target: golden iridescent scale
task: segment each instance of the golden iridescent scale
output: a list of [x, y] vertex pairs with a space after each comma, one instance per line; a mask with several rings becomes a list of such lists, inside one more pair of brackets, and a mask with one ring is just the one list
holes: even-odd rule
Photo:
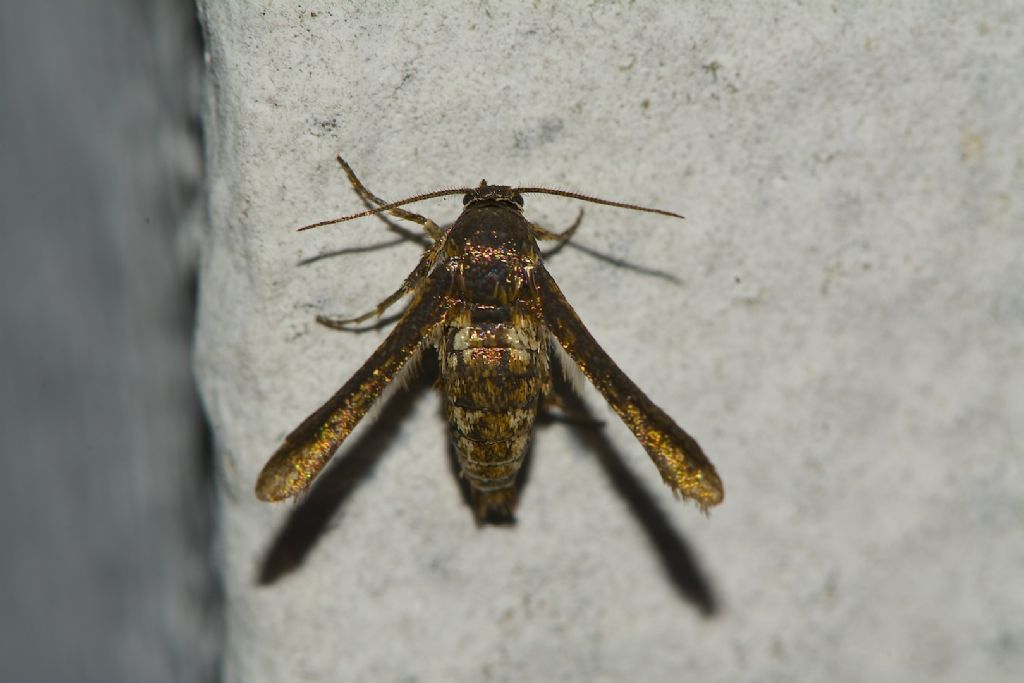
[[[432, 192], [389, 204], [367, 191], [341, 156], [337, 158], [358, 194], [376, 209], [303, 227], [309, 229], [383, 212], [420, 224], [434, 241], [399, 289], [370, 312], [349, 320], [319, 316], [319, 323], [342, 330], [380, 314], [407, 293], [413, 298], [395, 328], [366, 362], [338, 392], [291, 433], [262, 469], [255, 491], [261, 500], [281, 500], [303, 492], [395, 376], [426, 343], [438, 346], [444, 404], [462, 473], [470, 484], [477, 520], [512, 514], [516, 503], [516, 482], [540, 403], [550, 391], [549, 344], [560, 345], [640, 441], [672, 490], [706, 509], [723, 501], [723, 488], [717, 473], [694, 439], [646, 397], [595, 342], [542, 264], [537, 239], [568, 241], [579, 222], [564, 233], [551, 233], [522, 216], [523, 193], [545, 193], [682, 218], [676, 214], [547, 188], [512, 188], [481, 183], [479, 187]], [[465, 209], [452, 226], [444, 231], [428, 219], [400, 208], [404, 204], [449, 194], [463, 194]]]

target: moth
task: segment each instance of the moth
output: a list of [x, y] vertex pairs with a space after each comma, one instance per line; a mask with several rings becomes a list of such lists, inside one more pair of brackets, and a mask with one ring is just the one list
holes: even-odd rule
[[[408, 294], [412, 299], [389, 335], [338, 392], [292, 431], [262, 469], [256, 485], [256, 497], [267, 502], [293, 497], [305, 490], [399, 372], [426, 347], [437, 348], [444, 408], [463, 477], [468, 481], [477, 521], [513, 515], [517, 500], [516, 483], [540, 405], [551, 393], [550, 354], [561, 348], [604, 397], [646, 450], [666, 483], [677, 494], [694, 501], [703, 510], [722, 502], [724, 491], [717, 471], [696, 442], [630, 380], [593, 338], [543, 265], [538, 240], [567, 241], [580, 223], [556, 234], [525, 218], [523, 194], [540, 193], [679, 218], [679, 214], [550, 188], [491, 185], [484, 181], [474, 188], [444, 189], [388, 203], [367, 191], [343, 157], [336, 158], [369, 210], [304, 226], [305, 231], [383, 212], [419, 224], [433, 241], [398, 289], [369, 312], [353, 318], [317, 316], [321, 325], [344, 330], [380, 314]], [[399, 207], [421, 201], [456, 194], [463, 195], [463, 213], [445, 230], [431, 220]]]

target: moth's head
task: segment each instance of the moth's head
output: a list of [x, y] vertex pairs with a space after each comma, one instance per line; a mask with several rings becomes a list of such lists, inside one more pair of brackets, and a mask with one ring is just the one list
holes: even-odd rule
[[463, 202], [464, 206], [483, 204], [496, 204], [510, 206], [521, 212], [524, 203], [522, 196], [516, 189], [509, 186], [491, 185], [487, 184], [486, 180], [482, 180], [478, 187], [469, 191], [464, 194]]

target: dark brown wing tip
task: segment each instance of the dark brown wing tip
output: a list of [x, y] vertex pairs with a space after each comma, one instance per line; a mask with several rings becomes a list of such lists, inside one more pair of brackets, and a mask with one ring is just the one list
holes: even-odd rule
[[264, 466], [257, 479], [255, 490], [255, 495], [259, 500], [267, 502], [277, 502], [296, 496], [306, 489], [312, 479], [319, 471], [320, 467], [313, 466], [304, 468], [297, 465], [294, 451], [286, 441], [274, 454]]
[[704, 470], [693, 480], [686, 482], [684, 486], [677, 482], [666, 479], [665, 483], [669, 486], [676, 497], [684, 500], [693, 502], [704, 515], [708, 516], [710, 508], [721, 504], [724, 500], [724, 488], [721, 481], [716, 472]]
[[294, 495], [281, 485], [279, 478], [268, 472], [266, 467], [258, 478], [255, 488], [255, 494], [258, 499], [265, 502], [278, 502]]

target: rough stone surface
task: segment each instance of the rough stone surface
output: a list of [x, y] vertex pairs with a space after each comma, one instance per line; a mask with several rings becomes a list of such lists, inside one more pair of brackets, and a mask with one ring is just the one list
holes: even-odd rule
[[[851, 4], [606, 2], [580, 6], [552, 3], [297, 5], [222, 0], [200, 3], [210, 51], [206, 123], [212, 228], [203, 245], [198, 371], [218, 444], [228, 632], [227, 681], [804, 681], [1007, 680], [1024, 668], [1023, 415], [1024, 343], [1024, 169], [1021, 132], [1024, 7], [1014, 2]], [[399, 393], [343, 447], [325, 481], [302, 506], [261, 504], [251, 493], [258, 470], [286, 433], [339, 387], [387, 333], [339, 334], [315, 325], [314, 313], [359, 313], [392, 291], [415, 263], [419, 249], [371, 219], [299, 235], [293, 227], [362, 208], [332, 159], [339, 151], [385, 199], [480, 181], [547, 184], [682, 211], [686, 223], [589, 205], [576, 244], [550, 259], [549, 268], [603, 346], [653, 399], [699, 439], [726, 481], [726, 501], [706, 519], [673, 499], [639, 446], [589, 387], [584, 396], [604, 430], [556, 423], [539, 428], [515, 527], [476, 529], [450, 469], [437, 397], [427, 390]], [[572, 202], [530, 197], [528, 215], [555, 230], [572, 222], [579, 207]], [[417, 208], [441, 222], [458, 215], [457, 200]]]

